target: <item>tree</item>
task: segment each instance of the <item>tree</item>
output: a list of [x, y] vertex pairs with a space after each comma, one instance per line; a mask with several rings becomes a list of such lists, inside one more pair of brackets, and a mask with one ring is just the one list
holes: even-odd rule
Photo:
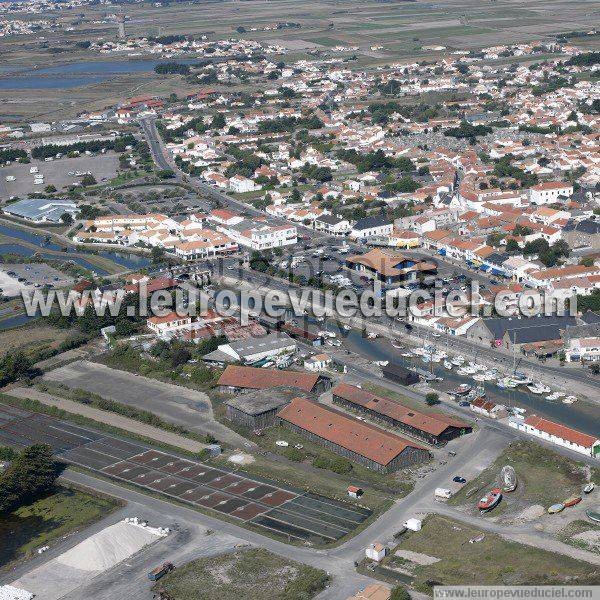
[[225, 127], [226, 123], [225, 116], [221, 113], [217, 113], [213, 118], [211, 124], [211, 128], [215, 129], [219, 129], [219, 130]]
[[84, 175], [81, 181], [82, 186], [87, 187], [91, 186], [96, 185], [97, 182], [94, 176], [88, 173], [88, 174]]
[[151, 250], [151, 254], [150, 254], [152, 262], [157, 263], [157, 262], [161, 262], [164, 258], [165, 252], [164, 248], [158, 247], [159, 246], [154, 246]]
[[0, 386], [4, 386], [29, 374], [33, 365], [31, 358], [22, 352], [10, 352], [5, 354], [0, 361]]
[[172, 350], [171, 355], [171, 364], [173, 368], [175, 368], [188, 362], [192, 356], [190, 351], [184, 347], [177, 347]]
[[26, 448], [14, 459], [9, 468], [0, 475], [0, 513], [9, 511], [29, 503], [40, 495], [49, 491], [52, 487], [58, 475], [58, 469], [52, 457], [52, 447], [46, 444], [36, 444]]
[[409, 593], [405, 588], [400, 586], [396, 586], [391, 590], [390, 600], [411, 600], [411, 597]]
[[431, 406], [435, 405], [439, 403], [439, 396], [436, 392], [431, 392], [426, 395], [425, 401], [426, 400], [427, 405]]
[[52, 194], [57, 192], [57, 188], [54, 185], [50, 184], [51, 185], [47, 185], [44, 189], [45, 192], [49, 194]]
[[60, 220], [66, 225], [71, 225], [73, 222], [73, 218], [71, 214], [67, 212], [66, 212], [61, 215]]

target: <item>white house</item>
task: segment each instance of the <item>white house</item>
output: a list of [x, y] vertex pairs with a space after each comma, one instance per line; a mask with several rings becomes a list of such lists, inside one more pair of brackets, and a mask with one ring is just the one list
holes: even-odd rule
[[179, 316], [176, 312], [172, 312], [164, 316], [155, 316], [147, 319], [147, 327], [160, 338], [166, 340], [170, 339], [175, 333], [190, 327], [192, 320], [191, 316]]
[[380, 543], [376, 542], [368, 546], [365, 551], [366, 557], [379, 563], [385, 557], [387, 552], [387, 548]]
[[266, 223], [255, 223], [251, 221], [244, 221], [232, 226], [218, 226], [217, 229], [230, 237], [238, 244], [258, 251], [263, 250], [292, 245], [297, 244], [297, 228], [292, 225], [273, 226]]
[[377, 215], [379, 216], [366, 217], [357, 221], [352, 228], [349, 234], [351, 238], [358, 239], [363, 239], [376, 236], [389, 236], [393, 231], [393, 224], [385, 215]]
[[319, 372], [326, 371], [332, 362], [332, 358], [328, 355], [324, 353], [322, 353], [309, 358], [304, 361], [304, 368], [308, 371], [315, 372]]
[[235, 175], [229, 179], [229, 186], [232, 191], [238, 193], [243, 193], [253, 191], [257, 191], [263, 188], [262, 186], [247, 178], [240, 175]]
[[565, 426], [531, 414], [525, 421], [510, 418], [509, 425], [516, 429], [557, 445], [590, 457], [595, 458], [600, 457], [600, 441], [597, 437], [583, 433]]
[[570, 198], [573, 193], [573, 185], [568, 183], [560, 182], [544, 182], [536, 185], [530, 188], [530, 202], [537, 205], [544, 204], [551, 204], [559, 201], [559, 197]]

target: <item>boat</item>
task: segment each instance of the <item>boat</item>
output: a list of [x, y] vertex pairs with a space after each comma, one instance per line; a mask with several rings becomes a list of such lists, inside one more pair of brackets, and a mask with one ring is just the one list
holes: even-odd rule
[[523, 385], [527, 386], [533, 383], [533, 382], [525, 373], [519, 372], [513, 372], [515, 373], [511, 376], [513, 380], [514, 381], [515, 381], [517, 385]]
[[487, 512], [491, 510], [496, 507], [502, 498], [502, 490], [499, 488], [493, 488], [485, 495], [478, 501], [477, 508], [482, 512]]
[[[373, 332], [369, 332], [367, 335], [367, 338], [370, 339], [376, 339], [378, 338], [378, 334]], [[347, 330], [350, 330], [349, 326]]]
[[460, 384], [456, 389], [451, 392], [451, 394], [458, 396], [463, 396], [467, 394], [472, 390], [472, 386], [468, 384]]
[[465, 368], [459, 367], [457, 371], [457, 374], [463, 376], [467, 376], [471, 374], [464, 369]]
[[[345, 324], [344, 323], [341, 327], [342, 330], [346, 331], [346, 332], [351, 330], [351, 327]], [[367, 337], [370, 337], [370, 334], [368, 334]]]
[[515, 490], [517, 486], [517, 478], [516, 473], [513, 467], [509, 465], [507, 465], [502, 468], [500, 476], [502, 480], [502, 488], [504, 492], [511, 492]]
[[453, 363], [447, 360], [446, 359], [443, 363], [443, 366], [448, 370], [452, 370], [453, 364]]
[[576, 505], [582, 501], [582, 497], [580, 496], [574, 495], [565, 500], [563, 503], [565, 507], [571, 507]]
[[547, 510], [548, 514], [555, 514], [560, 512], [565, 509], [565, 505], [562, 503], [558, 503], [551, 505]]
[[464, 357], [461, 355], [454, 357], [451, 360], [452, 364], [456, 366], [461, 366], [465, 361]]
[[545, 394], [549, 392], [550, 392], [550, 388], [544, 385], [539, 382], [537, 382], [530, 384], [526, 385], [527, 389], [532, 393], [538, 395]]
[[403, 348], [403, 345], [397, 340], [392, 340], [391, 343], [392, 347], [399, 349]]
[[436, 380], [435, 379], [435, 375], [434, 375], [428, 371], [425, 370], [415, 366], [408, 369], [421, 377], [426, 381], [428, 382]]
[[553, 393], [545, 397], [545, 400], [550, 401], [556, 401], [560, 398], [561, 394], [556, 392]]
[[502, 389], [506, 388], [511, 389], [516, 388], [517, 384], [509, 377], [500, 378], [497, 382], [498, 387]]
[[486, 379], [483, 373], [476, 373], [472, 375], [473, 380], [479, 382], [484, 382]]
[[595, 488], [595, 484], [592, 482], [591, 482], [587, 484], [582, 488], [582, 492], [585, 494], [588, 494], [592, 492]]
[[389, 361], [385, 360], [380, 360], [382, 361], [376, 361], [375, 364], [379, 366], [383, 367], [388, 365]]
[[408, 352], [403, 352], [405, 353], [401, 353], [401, 356], [407, 358], [411, 358], [413, 356], [412, 353]]
[[566, 398], [562, 399], [562, 403], [567, 404], [572, 404], [578, 400], [577, 397], [573, 396], [567, 396]]

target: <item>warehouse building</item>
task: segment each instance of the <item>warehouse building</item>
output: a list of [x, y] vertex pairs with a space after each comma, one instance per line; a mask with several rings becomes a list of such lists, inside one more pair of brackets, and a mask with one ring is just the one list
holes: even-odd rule
[[443, 444], [455, 438], [472, 431], [471, 427], [461, 421], [439, 413], [431, 414], [423, 413], [406, 406], [395, 400], [379, 396], [357, 387], [345, 383], [341, 383], [332, 390], [334, 403], [362, 412], [372, 418], [421, 438], [427, 442], [438, 445]]
[[288, 387], [274, 387], [269, 389], [263, 389], [239, 395], [225, 402], [226, 416], [230, 421], [254, 430], [266, 428], [275, 424], [277, 412], [299, 394], [297, 389]]
[[416, 373], [399, 364], [390, 362], [382, 368], [383, 377], [401, 385], [407, 386], [415, 384], [420, 381], [419, 375]]
[[234, 393], [246, 390], [261, 390], [279, 387], [288, 387], [308, 393], [321, 393], [331, 387], [330, 379], [318, 373], [312, 373], [274, 369], [269, 369], [234, 365], [229, 365], [220, 376], [218, 383], [219, 391], [225, 393]]
[[407, 440], [371, 425], [364, 423], [318, 404], [302, 398], [294, 398], [291, 402], [277, 413], [278, 420], [282, 425], [312, 441], [316, 442], [350, 460], [371, 469], [384, 473], [392, 472], [428, 460], [430, 455], [427, 449]]

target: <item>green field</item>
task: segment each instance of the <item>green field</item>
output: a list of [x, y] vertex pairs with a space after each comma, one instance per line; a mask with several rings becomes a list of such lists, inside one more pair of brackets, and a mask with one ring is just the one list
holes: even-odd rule
[[600, 581], [600, 567], [540, 549], [508, 541], [497, 535], [486, 533], [482, 541], [472, 543], [468, 542], [483, 535], [479, 529], [434, 514], [426, 519], [420, 532], [408, 532], [396, 549], [420, 553], [440, 560], [430, 565], [419, 565], [397, 557], [393, 553], [384, 561], [390, 566], [398, 566], [403, 570], [411, 571], [414, 578], [413, 585], [417, 590], [431, 594], [431, 583], [449, 585], [557, 585], [561, 584], [578, 585], [598, 585]]
[[187, 564], [164, 577], [155, 589], [164, 589], [172, 600], [241, 600], [264, 600], [268, 598], [272, 600], [308, 600], [325, 588], [328, 578], [324, 571], [283, 559], [263, 549], [247, 549], [228, 554], [200, 559]]
[[[506, 448], [490, 468], [485, 470], [475, 479], [469, 483], [448, 502], [453, 505], [468, 503], [473, 504], [482, 492], [497, 484], [501, 468], [506, 465], [512, 465], [516, 472], [518, 481], [517, 489], [510, 494], [505, 494], [501, 506], [518, 500], [523, 504], [539, 504], [547, 508], [551, 504], [562, 501], [574, 494], [580, 493], [583, 485], [588, 481], [582, 464], [558, 454], [536, 443], [527, 441], [519, 441]], [[592, 482], [598, 473], [592, 468]]]
[[11, 513], [0, 515], [0, 570], [6, 569], [8, 565], [33, 555], [37, 549], [76, 531], [104, 517], [117, 507], [116, 503], [108, 499], [96, 497], [78, 490], [59, 487], [55, 493], [39, 499], [31, 504], [20, 508]]

